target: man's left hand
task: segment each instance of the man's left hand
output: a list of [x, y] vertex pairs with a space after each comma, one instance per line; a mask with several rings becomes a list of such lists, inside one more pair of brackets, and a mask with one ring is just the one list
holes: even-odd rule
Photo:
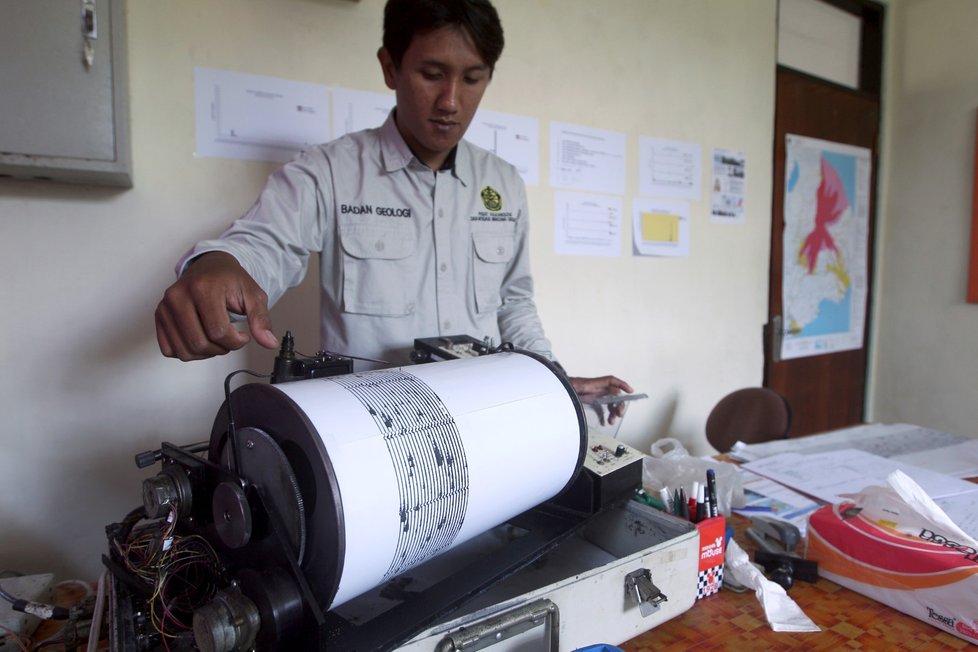
[[[569, 377], [572, 386], [577, 394], [584, 402], [600, 396], [613, 395], [625, 392], [631, 394], [634, 390], [628, 383], [612, 375], [591, 378], [575, 377]], [[608, 403], [608, 425], [613, 424], [624, 414], [626, 406], [624, 402]], [[602, 408], [599, 413], [603, 426], [604, 416]]]
[[630, 393], [634, 391], [632, 387], [626, 382], [612, 375], [591, 378], [575, 377], [570, 377], [569, 379], [575, 391], [579, 395], [590, 395], [599, 396], [611, 394], [617, 394], [623, 392]]

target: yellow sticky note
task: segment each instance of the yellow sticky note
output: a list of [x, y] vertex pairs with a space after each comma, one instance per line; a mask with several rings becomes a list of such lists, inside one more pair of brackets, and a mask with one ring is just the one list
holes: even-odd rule
[[679, 242], [679, 235], [680, 217], [669, 213], [649, 211], [640, 213], [642, 238], [644, 241], [665, 242]]

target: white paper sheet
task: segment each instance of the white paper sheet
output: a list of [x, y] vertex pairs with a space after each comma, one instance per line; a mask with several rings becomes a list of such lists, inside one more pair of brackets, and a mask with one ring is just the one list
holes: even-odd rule
[[897, 462], [854, 449], [811, 454], [783, 453], [744, 464], [746, 469], [769, 478], [810, 496], [829, 503], [838, 502], [841, 494], [856, 493], [871, 485], [886, 486], [888, 473], [899, 469], [912, 478], [934, 499], [944, 498], [962, 494], [978, 492], [978, 485], [932, 471]]
[[310, 145], [326, 142], [329, 138], [329, 94], [327, 86], [270, 77], [198, 67], [194, 70], [195, 100], [196, 156], [283, 162], [290, 160], [297, 152]]
[[347, 134], [362, 130], [381, 126], [396, 103], [396, 99], [393, 93], [381, 93], [333, 87], [332, 92], [332, 140]]
[[559, 122], [551, 122], [550, 137], [550, 184], [556, 188], [622, 195], [625, 189], [626, 154], [626, 141], [624, 133]]
[[960, 494], [956, 496], [938, 499], [934, 501], [956, 525], [974, 539], [978, 540], [978, 501], [974, 495], [968, 494]]
[[918, 450], [894, 456], [890, 459], [936, 471], [960, 478], [978, 478], [978, 439], [968, 439], [966, 441], [948, 446]]
[[746, 445], [738, 443], [731, 452], [731, 456], [741, 461], [752, 461], [784, 452], [807, 453], [825, 452], [846, 448], [853, 448], [887, 458], [936, 449], [968, 441], [966, 437], [909, 424], [898, 423], [894, 424], [866, 424], [803, 437]]
[[642, 196], [692, 200], [700, 200], [702, 192], [702, 162], [701, 145], [694, 143], [642, 136], [639, 139], [639, 192]]
[[716, 148], [713, 151], [713, 169], [711, 191], [711, 222], [733, 224], [744, 222], [744, 204], [746, 188], [746, 156], [741, 152]]
[[515, 352], [277, 385], [301, 409], [322, 440], [342, 503], [342, 531], [345, 537], [342, 573], [332, 606], [337, 606], [397, 574], [461, 543], [554, 496], [569, 481], [578, 466], [583, 436], [571, 396], [555, 373], [535, 359]]
[[465, 139], [493, 153], [515, 166], [527, 186], [538, 186], [540, 182], [540, 172], [539, 149], [540, 145], [539, 120], [533, 117], [497, 112], [479, 108], [465, 135]]
[[562, 255], [603, 256], [620, 256], [622, 251], [621, 238], [621, 224], [622, 202], [620, 198], [616, 197], [557, 191], [555, 195], [554, 205], [555, 209], [555, 253]]

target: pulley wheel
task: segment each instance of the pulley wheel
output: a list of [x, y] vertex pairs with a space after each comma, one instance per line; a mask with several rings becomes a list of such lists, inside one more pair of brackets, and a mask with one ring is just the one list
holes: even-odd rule
[[[305, 510], [297, 479], [283, 451], [272, 437], [258, 428], [247, 427], [236, 430], [236, 439], [239, 466], [238, 471], [243, 478], [259, 489], [268, 503], [267, 508], [276, 512], [285, 530], [285, 535], [297, 562], [301, 564], [305, 553], [306, 537]], [[232, 470], [231, 449], [226, 440], [220, 454], [220, 459], [223, 466]]]

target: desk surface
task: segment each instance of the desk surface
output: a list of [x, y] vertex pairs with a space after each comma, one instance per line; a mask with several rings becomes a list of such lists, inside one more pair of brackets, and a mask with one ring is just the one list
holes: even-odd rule
[[[916, 651], [963, 650], [972, 647], [968, 642], [874, 600], [824, 579], [820, 579], [815, 583], [797, 581], [788, 593], [810, 619], [822, 628], [821, 632], [799, 633], [772, 632], [754, 592], [736, 593], [726, 589], [695, 604], [685, 613], [619, 646], [627, 652], [677, 652], [689, 650], [860, 650], [912, 649]], [[736, 541], [753, 557], [753, 548], [744, 533], [748, 519], [734, 515], [733, 520]]]
[[621, 645], [626, 652], [676, 652], [690, 650], [827, 650], [854, 649], [877, 650], [910, 649], [920, 651], [963, 650], [971, 647], [969, 643], [923, 622], [821, 578], [816, 584], [798, 582], [789, 593], [807, 615], [822, 628], [822, 632], [800, 633], [780, 633], [772, 631], [753, 592], [736, 593], [726, 590], [698, 602], [689, 611]]
[[[675, 652], [711, 650], [877, 650], [910, 649], [920, 652], [967, 649], [971, 647], [967, 642], [873, 600], [822, 578], [816, 583], [797, 582], [788, 593], [812, 620], [822, 628], [822, 632], [802, 633], [778, 633], [772, 631], [753, 592], [735, 593], [726, 589], [695, 604], [687, 612], [619, 646], [627, 652]], [[749, 542], [743, 533], [748, 520], [735, 515], [733, 521], [738, 542], [751, 553]], [[58, 604], [72, 604], [83, 596], [75, 587], [60, 589]], [[36, 642], [56, 634], [61, 625], [49, 620], [35, 635]], [[63, 650], [63, 646], [53, 646], [44, 650]]]

